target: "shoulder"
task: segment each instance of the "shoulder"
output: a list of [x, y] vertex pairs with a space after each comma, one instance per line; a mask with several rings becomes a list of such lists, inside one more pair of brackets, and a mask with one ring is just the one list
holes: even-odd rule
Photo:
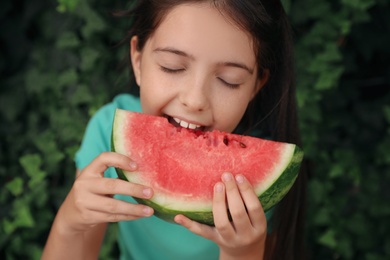
[[111, 128], [110, 124], [112, 123], [114, 116], [116, 108], [127, 110], [138, 112], [142, 112], [141, 111], [140, 99], [129, 94], [121, 94], [116, 96], [113, 100], [102, 107], [93, 115], [88, 124], [87, 129], [91, 129], [92, 133], [97, 132], [108, 134], [107, 128]]
[[102, 107], [93, 115], [89, 122], [87, 127], [86, 134], [96, 136], [96, 135], [100, 136], [104, 139], [111, 134], [111, 126], [114, 116], [116, 108], [127, 110], [138, 112], [142, 111], [141, 110], [140, 99], [129, 94], [121, 94], [116, 96], [113, 100]]
[[107, 119], [113, 119], [114, 113], [117, 108], [127, 110], [138, 112], [141, 112], [140, 98], [133, 96], [129, 94], [120, 94], [115, 97], [110, 103], [108, 103], [102, 107], [92, 116], [91, 121], [94, 120], [98, 120], [96, 121], [102, 120], [106, 122]]
[[120, 94], [115, 97], [111, 103], [115, 108], [118, 108], [132, 111], [137, 112], [141, 112], [141, 109], [140, 98], [129, 94]]

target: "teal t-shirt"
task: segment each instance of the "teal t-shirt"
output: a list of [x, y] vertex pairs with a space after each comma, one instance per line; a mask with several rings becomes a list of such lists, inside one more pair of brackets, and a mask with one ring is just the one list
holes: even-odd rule
[[[118, 223], [119, 227], [119, 236], [118, 241], [121, 253], [121, 259], [125, 260], [134, 259], [140, 260], [147, 259], [147, 260], [154, 259], [162, 260], [167, 259], [218, 259], [219, 253], [219, 248], [215, 243], [192, 233], [182, 226], [164, 221], [154, 216], [131, 221], [123, 221]], [[114, 98], [112, 102], [102, 107], [91, 119], [88, 125], [80, 148], [75, 157], [76, 167], [81, 170], [102, 152], [110, 151], [110, 141], [112, 125], [115, 109], [118, 108], [137, 112], [141, 112], [140, 99], [125, 93]], [[113, 167], [106, 169], [105, 177], [110, 178], [118, 177]], [[137, 203], [132, 197], [120, 195], [116, 195], [115, 198], [133, 203]], [[266, 214], [268, 220], [270, 216]]]

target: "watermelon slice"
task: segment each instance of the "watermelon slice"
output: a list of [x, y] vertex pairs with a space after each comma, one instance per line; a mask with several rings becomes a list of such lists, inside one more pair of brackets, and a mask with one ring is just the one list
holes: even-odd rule
[[220, 179], [223, 172], [229, 172], [234, 175], [241, 173], [249, 180], [262, 204], [264, 211], [268, 210], [281, 200], [292, 186], [298, 174], [303, 155], [302, 150], [295, 145], [217, 131], [204, 132], [178, 127], [168, 122], [167, 118], [154, 116], [117, 109], [114, 117], [112, 136], [112, 151], [129, 156], [138, 164], [138, 172], [127, 172], [116, 168], [119, 178], [151, 187], [154, 191], [153, 199], [147, 200], [135, 198], [139, 203], [151, 206], [155, 211], [156, 216], [168, 221], [172, 222], [175, 215], [182, 214], [201, 223], [213, 225], [212, 205], [213, 187]]

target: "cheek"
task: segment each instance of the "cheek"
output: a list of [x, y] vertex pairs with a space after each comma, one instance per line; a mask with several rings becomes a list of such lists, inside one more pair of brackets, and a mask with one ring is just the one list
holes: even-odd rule
[[151, 59], [146, 59], [143, 61], [142, 68], [141, 80], [142, 79], [141, 89], [143, 88], [145, 93], [151, 92], [153, 97], [153, 95], [158, 97], [159, 95], [164, 93], [172, 84], [167, 78], [166, 75]]
[[142, 87], [140, 89], [140, 98], [141, 102], [142, 112], [148, 114], [155, 114], [154, 110], [155, 105], [153, 105], [154, 101], [153, 102], [152, 96], [148, 95], [149, 91], [146, 89]]
[[142, 109], [144, 113], [156, 115], [160, 115], [162, 110], [172, 99], [174, 92], [172, 87], [170, 83], [163, 80], [159, 77], [152, 77], [151, 74], [144, 73], [142, 79], [142, 84], [140, 87], [140, 94]]
[[217, 107], [214, 107], [214, 116], [217, 120], [218, 124], [217, 128], [228, 132], [232, 132], [237, 126], [244, 114], [246, 110], [249, 100], [248, 98], [237, 98], [237, 94], [236, 96], [228, 99], [220, 99], [218, 103]]
[[153, 110], [155, 110], [154, 106], [157, 106], [156, 102], [158, 101], [157, 98], [160, 95], [159, 90], [159, 86], [158, 81], [155, 80], [156, 77], [151, 76], [156, 74], [155, 73], [152, 68], [148, 63], [148, 59], [144, 59], [142, 63], [141, 70], [141, 83], [139, 87], [140, 87], [140, 95], [142, 107], [143, 112], [149, 114], [154, 114]]

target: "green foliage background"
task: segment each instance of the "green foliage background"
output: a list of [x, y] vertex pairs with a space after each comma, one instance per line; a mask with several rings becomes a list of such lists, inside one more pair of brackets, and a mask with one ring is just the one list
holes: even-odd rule
[[[130, 91], [127, 65], [128, 45], [115, 46], [122, 38], [131, 22], [110, 17], [110, 10], [127, 7], [131, 1], [115, 0], [56, 0], [17, 1], [5, 0], [0, 2], [0, 236], [0, 259], [39, 259], [55, 213], [72, 184], [75, 172], [73, 157], [79, 145], [88, 120], [98, 108], [118, 93]], [[306, 238], [311, 259], [390, 259], [390, 192], [388, 188], [390, 177], [390, 5], [388, 0], [284, 0], [295, 31], [298, 96], [302, 134], [306, 156], [312, 162], [313, 172], [309, 181]], [[101, 255], [101, 259], [117, 259], [117, 249], [115, 242], [116, 225], [111, 225]]]

